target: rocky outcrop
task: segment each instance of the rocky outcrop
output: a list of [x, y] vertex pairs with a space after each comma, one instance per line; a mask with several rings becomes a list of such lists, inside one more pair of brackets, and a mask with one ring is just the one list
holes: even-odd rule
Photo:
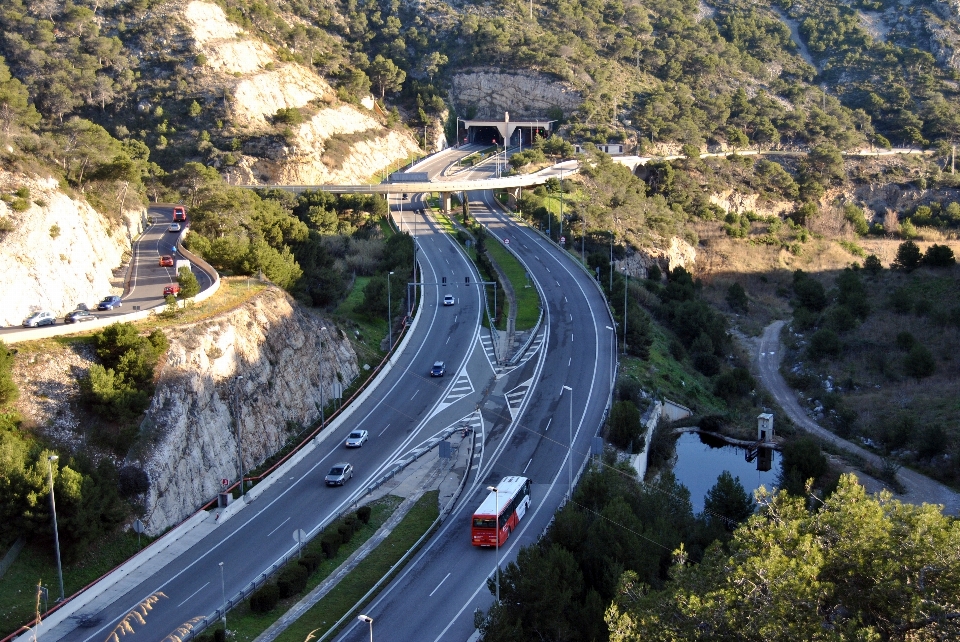
[[653, 265], [657, 265], [662, 273], [677, 267], [683, 267], [689, 270], [696, 261], [696, 249], [686, 241], [677, 237], [672, 237], [668, 248], [656, 247], [641, 248], [631, 255], [614, 263], [614, 269], [620, 272], [625, 272], [634, 278], [646, 278], [649, 270]]
[[502, 119], [505, 112], [509, 112], [513, 119], [545, 117], [550, 109], [559, 108], [565, 114], [572, 114], [582, 104], [582, 97], [571, 85], [542, 74], [525, 71], [507, 73], [493, 70], [478, 70], [473, 72], [456, 74], [452, 78], [452, 89], [450, 98], [458, 113], [463, 114], [475, 109], [476, 119]]
[[[53, 178], [29, 177], [0, 170], [0, 190], [6, 196], [0, 203], [0, 223], [5, 231], [0, 231], [0, 288], [4, 295], [4, 305], [0, 307], [0, 326], [18, 325], [33, 311], [46, 310], [60, 316], [76, 307], [78, 303], [92, 304], [108, 294], [122, 294], [122, 279], [114, 279], [114, 273], [125, 261], [131, 248], [131, 240], [141, 232], [143, 211], [127, 212], [122, 222], [112, 221], [96, 211], [87, 202], [66, 195]], [[18, 189], [23, 196], [15, 196]]]
[[145, 499], [147, 531], [156, 535], [193, 513], [221, 489], [221, 479], [238, 479], [238, 433], [240, 437], [244, 471], [262, 462], [319, 417], [322, 401], [330, 399], [335, 381], [345, 385], [359, 374], [356, 357], [348, 340], [334, 327], [294, 302], [288, 294], [271, 287], [246, 304], [226, 314], [180, 329], [170, 337], [170, 347], [158, 375], [157, 389], [141, 428], [141, 443], [128, 457], [127, 464], [144, 468], [151, 482]]
[[[271, 48], [228, 20], [223, 10], [216, 4], [195, 0], [187, 4], [183, 17], [197, 53], [207, 58], [203, 68], [208, 86], [226, 101], [230, 125], [245, 142], [237, 163], [221, 169], [228, 182], [236, 184], [291, 184], [358, 183], [418, 152], [417, 142], [406, 132], [386, 128], [369, 109], [339, 102], [334, 89], [311, 69], [301, 64], [280, 61]], [[290, 126], [283, 134], [273, 126], [272, 119], [280, 109], [299, 109], [305, 118], [305, 122]]]

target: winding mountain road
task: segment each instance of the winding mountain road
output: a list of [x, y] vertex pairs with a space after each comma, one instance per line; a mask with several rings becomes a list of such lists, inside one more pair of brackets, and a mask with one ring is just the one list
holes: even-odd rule
[[[779, 370], [783, 349], [779, 334], [786, 321], [778, 320], [766, 327], [760, 340], [755, 362], [761, 383], [774, 397], [783, 410], [796, 425], [843, 450], [858, 456], [878, 468], [882, 467], [881, 457], [851, 442], [841, 438], [819, 425], [808, 416], [797, 400], [796, 392], [789, 387]], [[901, 468], [897, 474], [906, 491], [897, 497], [907, 503], [916, 504], [929, 503], [942, 505], [946, 514], [960, 515], [960, 493], [922, 474], [907, 468]]]

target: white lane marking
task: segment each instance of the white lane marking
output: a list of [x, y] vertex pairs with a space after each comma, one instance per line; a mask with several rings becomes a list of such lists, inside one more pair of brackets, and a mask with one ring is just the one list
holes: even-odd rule
[[572, 358], [571, 356], [568, 360], [568, 366], [569, 368], [572, 363]]
[[411, 396], [411, 400], [418, 394], [419, 390], [419, 389], [414, 392], [415, 393]]
[[573, 319], [572, 314], [569, 314], [569, 319], [572, 323]]
[[379, 433], [378, 436], [382, 436], [386, 431], [389, 428], [390, 424], [388, 423], [385, 427], [384, 425], [384, 430]]
[[567, 302], [567, 298], [565, 295], [564, 300], [564, 302], [567, 303], [568, 301]]
[[203, 590], [206, 586], [210, 584], [210, 582], [207, 582], [201, 587], [182, 602], [178, 605], [178, 608], [183, 606], [185, 604], [191, 599], [198, 593]]
[[450, 338], [448, 335], [448, 338], [446, 342], [444, 343], [449, 343]]
[[548, 417], [548, 422], [545, 428], [545, 432], [549, 430], [550, 425], [552, 421], [552, 417], [550, 417], [549, 419]]
[[430, 597], [432, 597], [440, 587], [451, 574], [452, 573], [448, 573], [441, 581], [434, 590], [434, 591], [429, 594]]
[[571, 333], [571, 342], [575, 341], [574, 340], [574, 335], [575, 334]]
[[290, 520], [290, 517], [289, 517], [271, 531], [268, 533], [268, 537], [270, 536], [280, 528], [288, 521]]
[[523, 468], [522, 474], [525, 474], [529, 466], [532, 462], [532, 457], [528, 462], [524, 469]]

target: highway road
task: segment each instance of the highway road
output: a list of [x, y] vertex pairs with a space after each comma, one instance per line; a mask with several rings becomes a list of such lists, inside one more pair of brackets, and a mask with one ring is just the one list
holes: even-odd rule
[[[418, 236], [424, 283], [436, 283], [448, 275], [449, 287], [425, 286], [420, 318], [404, 351], [394, 356], [394, 364], [371, 397], [299, 463], [273, 482], [253, 501], [229, 519], [212, 527], [208, 534], [179, 555], [162, 560], [162, 566], [119, 594], [111, 595], [47, 631], [41, 630], [41, 638], [99, 642], [107, 638], [122, 619], [144, 600], [162, 593], [143, 624], [133, 623], [138, 639], [161, 640], [189, 619], [209, 615], [222, 605], [221, 562], [227, 600], [297, 545], [292, 535], [300, 528], [310, 534], [352, 504], [355, 497], [403, 455], [446, 428], [466, 420], [483, 432], [472, 405], [462, 401], [470, 377], [468, 364], [475, 363], [481, 303], [477, 288], [461, 286], [467, 274], [475, 284], [477, 276], [449, 237], [425, 226]], [[322, 479], [334, 462], [347, 460], [355, 467], [355, 477], [342, 488], [325, 488]], [[354, 429], [368, 429], [372, 439], [362, 448], [347, 451], [342, 444], [348, 432]], [[429, 378], [430, 366], [438, 359], [447, 363], [447, 377]], [[442, 307], [440, 299], [444, 293], [454, 293], [456, 305]], [[255, 386], [267, 383], [245, 380], [243, 385]]]
[[[496, 551], [471, 546], [469, 523], [473, 511], [488, 493], [486, 489], [508, 475], [525, 475], [533, 480], [532, 507], [499, 553], [502, 566], [516, 558], [519, 548], [536, 542], [569, 490], [568, 478], [576, 475], [589, 450], [591, 438], [596, 434], [610, 398], [615, 359], [613, 327], [602, 295], [589, 276], [557, 247], [496, 211], [489, 192], [470, 193], [470, 212], [495, 235], [507, 238], [537, 284], [546, 307], [543, 327], [525, 359], [514, 369], [497, 373], [477, 350], [467, 369], [475, 384], [489, 371], [486, 390], [467, 399], [480, 405], [484, 431], [476, 435], [479, 456], [474, 463], [474, 472], [456, 508], [428, 544], [363, 612], [374, 619], [376, 630], [389, 632], [389, 639], [431, 641], [468, 639], [474, 632], [474, 610], [489, 608], [493, 600], [485, 584], [496, 564]], [[358, 642], [368, 639], [367, 624], [352, 620], [337, 639]], [[574, 449], [569, 448], [572, 432]], [[432, 224], [422, 220], [417, 226]]]
[[[133, 311], [159, 306], [164, 303], [163, 288], [178, 279], [174, 267], [160, 267], [159, 260], [161, 255], [170, 255], [181, 259], [176, 250], [176, 243], [184, 232], [174, 233], [166, 231], [172, 220], [173, 205], [153, 205], [148, 208], [149, 223], [140, 236], [134, 242], [131, 249], [132, 256], [127, 273], [128, 288], [122, 296], [122, 306], [109, 311], [96, 311], [97, 301], [76, 302], [86, 304], [98, 319], [118, 318]], [[212, 284], [212, 277], [196, 266], [191, 266], [202, 290], [209, 288]], [[27, 330], [35, 334], [38, 330], [17, 327], [0, 329], [0, 337], [13, 336]], [[67, 311], [55, 311], [59, 314], [56, 325], [63, 325], [63, 316]], [[87, 322], [75, 326], [79, 332], [89, 327]], [[104, 291], [103, 296], [110, 294]]]

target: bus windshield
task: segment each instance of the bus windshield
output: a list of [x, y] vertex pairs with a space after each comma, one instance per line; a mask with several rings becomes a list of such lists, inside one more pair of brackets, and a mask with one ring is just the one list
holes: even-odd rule
[[473, 528], [491, 529], [495, 529], [495, 519], [491, 518], [474, 518], [473, 523]]

